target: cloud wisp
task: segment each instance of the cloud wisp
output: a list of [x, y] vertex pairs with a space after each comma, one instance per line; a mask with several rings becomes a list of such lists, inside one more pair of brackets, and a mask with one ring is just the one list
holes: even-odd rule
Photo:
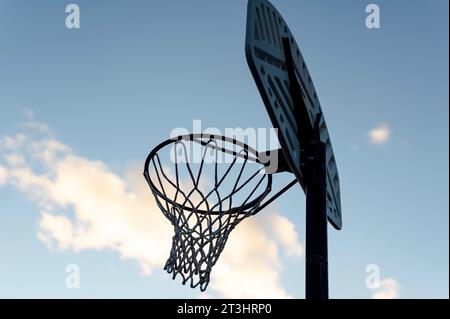
[[388, 142], [391, 136], [391, 132], [390, 128], [386, 125], [381, 125], [371, 130], [368, 134], [370, 142], [375, 145], [382, 145]]
[[400, 294], [400, 286], [396, 280], [392, 278], [385, 278], [380, 281], [380, 284], [378, 288], [374, 289], [372, 296], [373, 299], [398, 299]]
[[[105, 163], [79, 156], [67, 145], [55, 139], [54, 135], [46, 129], [46, 124], [26, 128], [34, 130], [33, 134], [21, 133], [11, 136], [3, 136], [0, 141], [0, 185], [7, 184], [24, 193], [35, 203], [40, 213], [37, 237], [51, 249], [79, 252], [85, 250], [112, 250], [117, 252], [122, 259], [132, 260], [138, 263], [144, 274], [167, 276], [168, 281], [171, 277], [163, 272], [162, 268], [169, 254], [173, 230], [169, 222], [161, 213], [142, 176], [141, 168], [134, 168], [123, 174], [119, 174], [110, 169]], [[303, 248], [299, 241], [294, 225], [290, 220], [278, 214], [271, 209], [237, 226], [231, 235], [227, 246], [213, 271], [209, 292], [213, 296], [228, 298], [286, 298], [293, 297], [280, 285], [280, 277], [283, 270], [281, 259], [282, 253], [288, 258], [297, 258], [303, 254]]]

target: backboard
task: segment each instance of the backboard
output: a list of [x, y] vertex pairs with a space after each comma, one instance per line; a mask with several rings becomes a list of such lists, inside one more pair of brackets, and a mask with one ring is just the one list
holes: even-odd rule
[[[337, 229], [341, 229], [342, 223], [339, 177], [333, 150], [327, 127], [318, 97], [304, 59], [292, 34], [282, 16], [268, 0], [249, 0], [247, 11], [246, 42], [245, 47], [247, 61], [265, 106], [273, 125], [277, 130], [279, 139], [285, 158], [300, 184], [304, 187], [304, 175], [301, 151], [305, 142], [303, 131], [306, 122], [312, 128], [318, 119], [320, 130], [320, 140], [326, 144], [326, 153], [327, 175], [326, 179], [327, 215], [328, 221]], [[296, 80], [300, 87], [299, 98], [293, 93], [292, 76], [288, 71], [288, 59], [292, 59]], [[285, 52], [286, 44], [292, 52]]]

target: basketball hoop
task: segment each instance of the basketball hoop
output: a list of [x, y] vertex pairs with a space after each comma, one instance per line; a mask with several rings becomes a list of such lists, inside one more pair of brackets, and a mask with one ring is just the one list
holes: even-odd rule
[[[190, 287], [195, 288], [199, 286], [201, 291], [205, 291], [209, 283], [211, 270], [217, 261], [231, 232], [242, 220], [257, 213], [291, 187], [297, 183], [296, 179], [269, 199], [265, 199], [272, 190], [272, 177], [273, 169], [266, 153], [259, 153], [248, 145], [234, 139], [216, 135], [189, 134], [170, 139], [157, 146], [148, 156], [145, 163], [144, 175], [156, 200], [158, 206], [174, 227], [174, 233], [170, 255], [163, 268], [175, 279], [180, 274], [183, 284], [189, 283]], [[173, 168], [166, 166], [169, 158]]]

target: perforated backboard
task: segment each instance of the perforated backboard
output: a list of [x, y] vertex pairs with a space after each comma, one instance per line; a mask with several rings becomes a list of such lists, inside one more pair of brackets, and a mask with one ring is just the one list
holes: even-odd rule
[[283, 43], [283, 38], [289, 39], [291, 48], [296, 77], [301, 87], [301, 93], [306, 110], [311, 126], [315, 123], [317, 117], [320, 116], [320, 138], [326, 145], [327, 179], [327, 216], [330, 223], [337, 229], [341, 229], [342, 225], [339, 178], [333, 150], [326, 123], [322, 113], [321, 106], [308, 69], [298, 46], [284, 19], [271, 3], [265, 0], [248, 0], [246, 36], [246, 53], [247, 61], [271, 120], [278, 133], [278, 137], [287, 161], [299, 182], [303, 186], [303, 176], [300, 158], [300, 150], [302, 146], [302, 138], [296, 117], [299, 113], [294, 108], [294, 103], [290, 88], [290, 83], [286, 65], [286, 60]]

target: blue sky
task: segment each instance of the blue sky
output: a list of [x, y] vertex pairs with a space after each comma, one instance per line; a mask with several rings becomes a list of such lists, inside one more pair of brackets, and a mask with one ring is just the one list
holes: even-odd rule
[[[448, 1], [375, 1], [381, 8], [381, 29], [370, 30], [365, 27], [365, 8], [369, 1], [274, 1], [274, 5], [285, 17], [302, 50], [315, 84], [332, 138], [341, 180], [343, 216], [343, 231], [329, 230], [330, 298], [369, 298], [375, 293], [365, 286], [367, 264], [378, 264], [382, 279], [395, 280], [395, 295], [401, 298], [448, 298], [449, 247], [448, 164], [448, 104]], [[0, 1], [0, 137], [4, 144], [5, 138], [25, 134], [32, 143], [47, 140], [57, 141], [62, 155], [51, 159], [50, 164], [76, 164], [87, 169], [98, 168], [99, 180], [108, 175], [125, 182], [129, 172], [141, 167], [149, 150], [168, 136], [173, 127], [192, 128], [192, 120], [201, 119], [203, 127], [230, 128], [267, 128], [271, 125], [245, 61], [244, 48], [246, 1], [74, 1], [81, 9], [81, 29], [69, 30], [64, 26], [66, 1]], [[148, 298], [171, 297], [199, 297], [201, 292], [182, 286], [163, 271], [157, 262], [147, 275], [136, 256], [123, 257], [124, 249], [110, 244], [100, 247], [53, 236], [53, 247], [41, 238], [43, 214], [49, 211], [54, 216], [65, 216], [76, 225], [79, 212], [76, 199], [71, 197], [68, 204], [52, 197], [49, 209], [44, 187], [17, 179], [15, 166], [5, 158], [9, 153], [2, 148], [0, 162], [5, 178], [0, 181], [0, 297], [125, 297]], [[278, 269], [276, 287], [296, 298], [304, 298], [304, 257], [288, 255], [279, 241], [268, 238], [279, 247], [278, 260], [285, 267]], [[298, 188], [293, 188], [275, 204], [273, 210], [294, 224], [300, 244], [304, 243], [304, 196]], [[57, 185], [56, 171], [34, 153], [26, 151], [22, 165]], [[80, 266], [80, 289], [66, 289], [64, 266], [73, 263]], [[371, 142], [369, 133], [377, 128], [388, 135], [379, 144]], [[223, 296], [223, 290], [213, 289], [209, 296]], [[77, 161], [67, 162], [66, 156], [75, 156]], [[287, 176], [279, 176], [279, 182], [289, 181]], [[263, 225], [265, 216], [258, 217]]]

